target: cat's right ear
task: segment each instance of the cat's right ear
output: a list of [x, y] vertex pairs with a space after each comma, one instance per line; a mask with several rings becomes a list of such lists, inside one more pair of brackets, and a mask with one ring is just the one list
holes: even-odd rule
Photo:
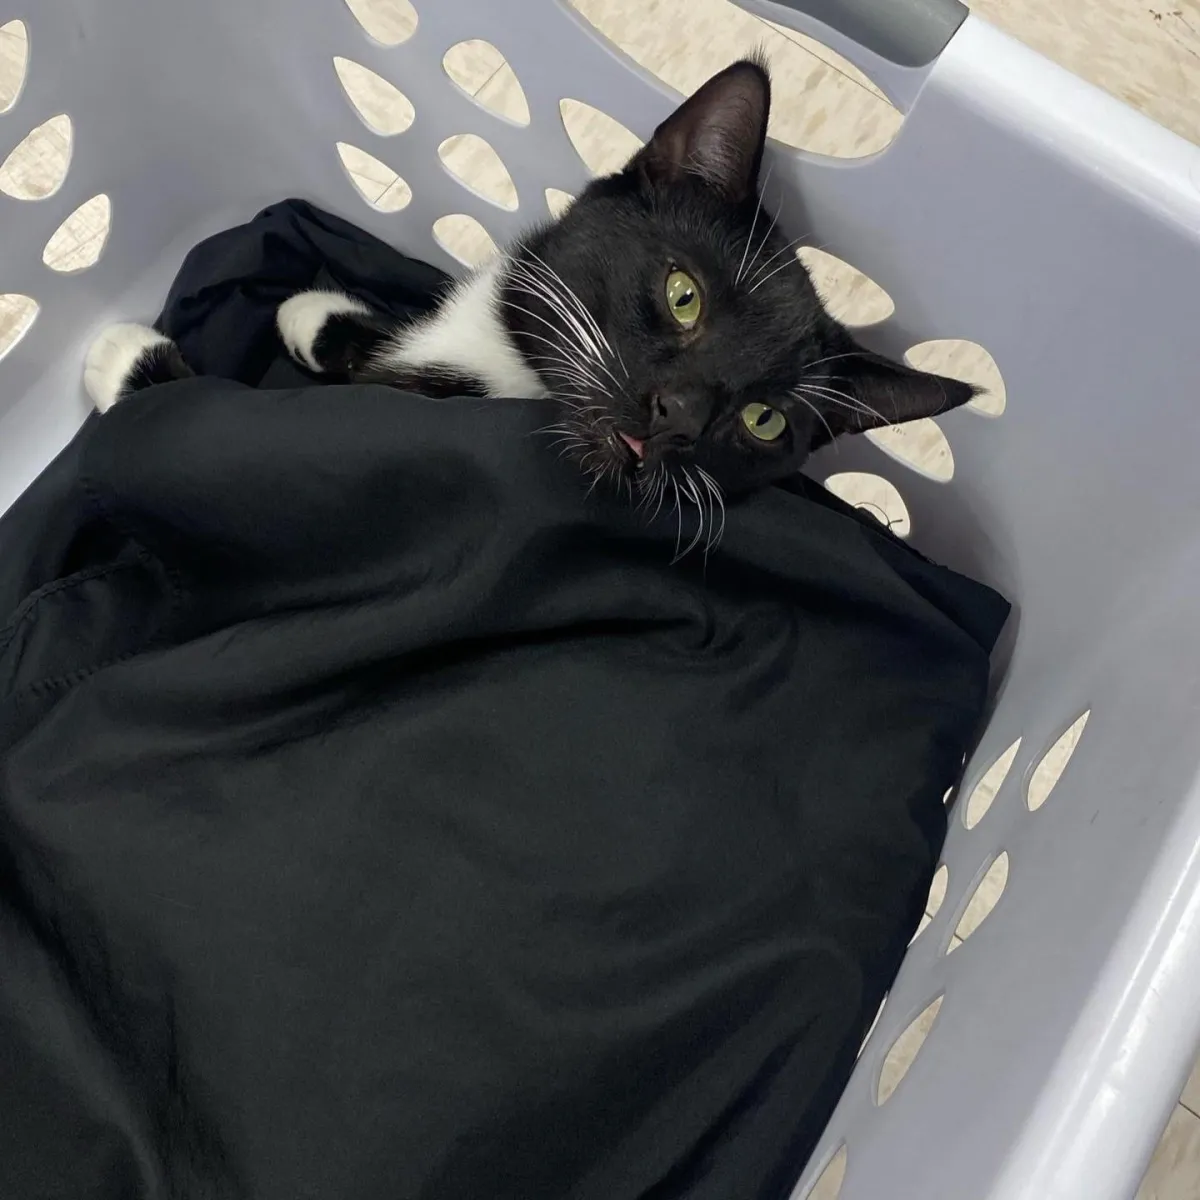
[[632, 159], [629, 169], [640, 172], [652, 185], [672, 184], [689, 175], [704, 180], [732, 203], [739, 203], [754, 194], [761, 165], [770, 106], [770, 77], [764, 62], [749, 58], [733, 64], [710, 79], [657, 128], [648, 144]]

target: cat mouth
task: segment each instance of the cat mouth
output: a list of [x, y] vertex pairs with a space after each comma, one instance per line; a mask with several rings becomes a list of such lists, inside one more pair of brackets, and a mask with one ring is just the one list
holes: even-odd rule
[[628, 464], [639, 470], [644, 467], [645, 444], [643, 439], [638, 438], [617, 429], [616, 436], [632, 457], [627, 459]]

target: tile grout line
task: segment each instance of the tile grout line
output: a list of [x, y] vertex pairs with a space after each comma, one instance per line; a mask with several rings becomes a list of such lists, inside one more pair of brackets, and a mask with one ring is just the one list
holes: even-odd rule
[[96, 229], [81, 240], [76, 240], [74, 245], [67, 250], [55, 256], [53, 262], [48, 262], [43, 258], [43, 265], [50, 270], [56, 270], [62, 273], [74, 273], [78, 268], [67, 268], [65, 272], [60, 268], [56, 267], [53, 263], [61, 263], [72, 255], [80, 253], [84, 249], [92, 246], [99, 238], [106, 241], [112, 227], [108, 229]]
[[755, 16], [754, 18], [772, 34], [777, 34], [852, 85], [881, 102], [890, 106], [892, 102], [873, 87], [867, 87], [859, 80], [847, 73], [834, 63], [822, 57], [797, 39], [802, 35], [797, 31], [789, 30], [782, 26], [777, 29], [765, 18]]
[[492, 73], [470, 94], [472, 99], [477, 99], [478, 95], [497, 77], [507, 64], [507, 59], [500, 66], [496, 67]]

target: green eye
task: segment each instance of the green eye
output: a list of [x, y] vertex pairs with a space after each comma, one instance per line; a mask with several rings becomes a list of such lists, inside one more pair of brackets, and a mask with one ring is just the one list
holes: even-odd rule
[[777, 440], [785, 431], [787, 424], [786, 419], [782, 413], [764, 404], [756, 402], [745, 406], [741, 413], [742, 421], [752, 436], [759, 440], [769, 442]]
[[667, 303], [674, 318], [683, 328], [688, 329], [695, 325], [700, 318], [702, 306], [698, 287], [693, 279], [684, 271], [674, 268], [667, 276], [665, 290]]

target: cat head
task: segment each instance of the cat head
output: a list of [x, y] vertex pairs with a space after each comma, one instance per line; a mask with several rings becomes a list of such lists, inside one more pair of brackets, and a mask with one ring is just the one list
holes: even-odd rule
[[811, 452], [837, 436], [942, 413], [968, 401], [975, 392], [968, 384], [918, 371], [868, 351], [824, 308], [806, 270], [761, 204], [758, 186], [770, 106], [770, 78], [764, 63], [745, 59], [714, 76], [664, 121], [620, 173], [593, 181], [557, 222], [537, 231], [513, 248], [505, 288], [505, 320], [521, 348], [565, 410], [559, 432], [587, 473], [635, 482], [645, 491], [665, 480], [699, 489], [705, 476], [727, 493], [749, 491], [796, 472]]

